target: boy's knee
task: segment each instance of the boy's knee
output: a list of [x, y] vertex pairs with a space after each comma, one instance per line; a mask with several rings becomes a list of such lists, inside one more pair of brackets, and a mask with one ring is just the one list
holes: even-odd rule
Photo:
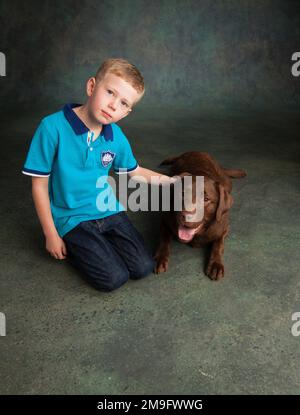
[[139, 279], [147, 276], [153, 272], [155, 265], [154, 259], [150, 257], [142, 261], [138, 264], [137, 265], [133, 273], [130, 274], [130, 278], [135, 279]]
[[129, 277], [129, 274], [126, 278], [118, 279], [119, 280], [108, 281], [105, 288], [103, 289], [106, 291], [113, 291], [119, 288], [128, 281]]
[[99, 267], [99, 269], [95, 263], [92, 267], [83, 266], [75, 257], [71, 259], [71, 264], [80, 271], [82, 278], [90, 285], [97, 290], [102, 291], [111, 291], [115, 290], [120, 287], [129, 280], [129, 274], [128, 270], [124, 267], [123, 268], [119, 267], [114, 270], [112, 266], [111, 273], [109, 270], [105, 271]]
[[108, 292], [113, 291], [119, 288], [128, 281], [129, 277], [129, 274], [125, 272], [121, 273], [123, 274], [116, 275], [116, 274], [112, 276], [108, 275], [106, 279], [100, 278], [89, 278], [89, 281], [94, 287], [95, 288], [100, 291], [106, 291]]

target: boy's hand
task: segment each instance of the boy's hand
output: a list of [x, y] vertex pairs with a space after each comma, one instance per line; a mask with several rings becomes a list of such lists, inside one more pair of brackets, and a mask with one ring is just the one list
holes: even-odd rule
[[50, 235], [46, 237], [46, 250], [56, 259], [65, 259], [67, 254], [66, 246], [63, 240], [58, 234]]
[[170, 179], [170, 183], [174, 183], [178, 181], [179, 180], [181, 180], [181, 177], [177, 175], [175, 176], [171, 176]]

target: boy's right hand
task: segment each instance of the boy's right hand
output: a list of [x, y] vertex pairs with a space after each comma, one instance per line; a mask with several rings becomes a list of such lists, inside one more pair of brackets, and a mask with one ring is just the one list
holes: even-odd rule
[[56, 259], [65, 259], [67, 255], [66, 245], [65, 244], [62, 238], [57, 234], [53, 234], [46, 237], [46, 249], [50, 254], [52, 256]]

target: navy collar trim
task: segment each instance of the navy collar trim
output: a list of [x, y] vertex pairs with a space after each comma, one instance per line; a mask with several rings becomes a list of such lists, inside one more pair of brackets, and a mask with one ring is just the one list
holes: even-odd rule
[[[72, 104], [66, 104], [63, 109], [64, 115], [67, 120], [70, 124], [74, 131], [76, 135], [81, 135], [86, 133], [89, 132], [89, 128], [85, 125], [73, 110], [73, 108], [80, 106], [82, 104], [76, 104], [70, 103]], [[106, 124], [108, 125], [102, 125], [102, 130], [100, 135], [103, 136], [106, 141], [113, 141], [113, 130], [111, 124]]]

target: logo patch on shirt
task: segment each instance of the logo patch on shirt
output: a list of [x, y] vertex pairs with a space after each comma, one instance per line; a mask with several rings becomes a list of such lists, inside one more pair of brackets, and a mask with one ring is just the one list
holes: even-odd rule
[[104, 151], [102, 152], [101, 153], [101, 160], [103, 167], [107, 167], [114, 159], [116, 155], [117, 154], [110, 151]]

